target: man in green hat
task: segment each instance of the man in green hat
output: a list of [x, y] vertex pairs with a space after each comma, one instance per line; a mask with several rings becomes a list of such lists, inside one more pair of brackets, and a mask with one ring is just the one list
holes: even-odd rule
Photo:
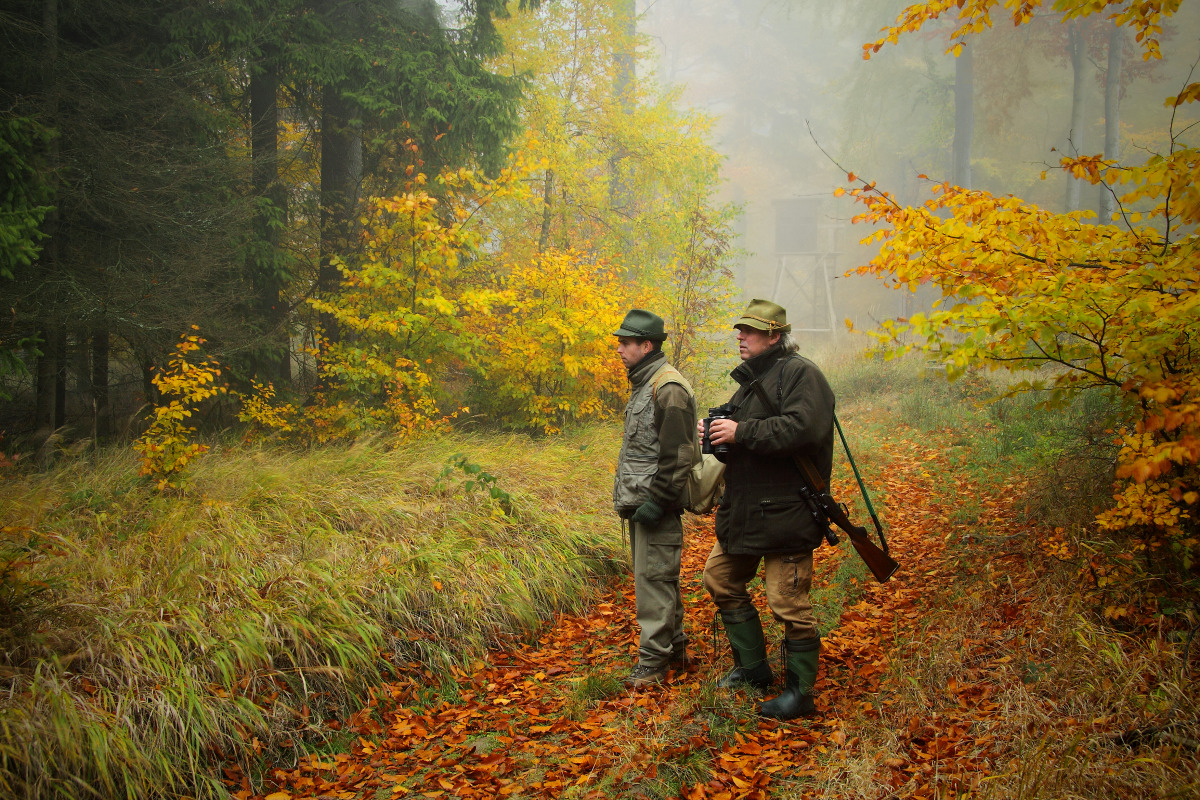
[[834, 394], [816, 364], [798, 355], [784, 309], [772, 302], [755, 298], [735, 324], [741, 364], [730, 374], [740, 386], [729, 403], [729, 419], [713, 419], [708, 436], [712, 446], [727, 446], [724, 495], [715, 522], [717, 541], [704, 567], [704, 585], [717, 606], [732, 649], [735, 666], [717, 685], [727, 688], [748, 684], [764, 690], [773, 683], [762, 625], [747, 588], [764, 562], [763, 587], [771, 614], [783, 624], [786, 659], [785, 690], [777, 697], [762, 703], [761, 715], [785, 720], [817, 713], [812, 693], [818, 669], [819, 633], [809, 598], [814, 551], [824, 540], [824, 533], [801, 492], [802, 480], [796, 459], [808, 459], [827, 483], [832, 470]]
[[667, 361], [661, 347], [666, 335], [662, 318], [648, 311], [636, 309], [629, 312], [613, 335], [617, 337], [616, 351], [627, 370], [632, 392], [625, 411], [625, 429], [614, 482], [614, 508], [622, 520], [628, 520], [635, 584], [637, 622], [640, 628], [638, 662], [624, 682], [631, 689], [664, 681], [669, 667], [685, 665], [687, 638], [683, 627], [684, 613], [679, 581], [683, 541], [681, 514], [687, 502], [686, 483], [694, 458], [696, 417], [694, 395], [689, 382]]

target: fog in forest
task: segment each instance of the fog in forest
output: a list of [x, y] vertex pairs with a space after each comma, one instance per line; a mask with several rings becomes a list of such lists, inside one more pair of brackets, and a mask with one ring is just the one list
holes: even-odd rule
[[[858, 328], [930, 305], [935, 294], [887, 291], [875, 277], [841, 277], [872, 256], [859, 242], [870, 231], [849, 221], [857, 209], [849, 196], [834, 198], [835, 187], [847, 185], [843, 168], [891, 193], [903, 204], [926, 200], [930, 181], [946, 180], [998, 194], [1012, 194], [1052, 211], [1099, 210], [1101, 188], [1068, 178], [1057, 166], [1062, 155], [1106, 153], [1106, 88], [1119, 90], [1117, 154], [1123, 163], [1137, 163], [1168, 146], [1172, 110], [1163, 101], [1183, 89], [1200, 53], [1200, 13], [1190, 4], [1164, 23], [1161, 60], [1145, 61], [1131, 34], [1098, 15], [1067, 25], [1054, 13], [1017, 28], [998, 11], [995, 27], [974, 38], [966, 59], [947, 54], [951, 22], [934, 23], [863, 60], [863, 44], [877, 40], [907, 3], [855, 0], [834, 4], [777, 0], [641, 0], [638, 27], [651, 44], [642, 68], [681, 92], [679, 102], [716, 116], [715, 145], [726, 158], [722, 198], [741, 204], [737, 282], [746, 297], [771, 297], [787, 307], [797, 328], [838, 336], [849, 318]], [[1195, 107], [1181, 107], [1173, 125], [1176, 137], [1194, 138]], [[955, 135], [957, 126], [971, 132], [969, 158], [955, 175]], [[1107, 86], [1112, 41], [1119, 44], [1119, 85]]]

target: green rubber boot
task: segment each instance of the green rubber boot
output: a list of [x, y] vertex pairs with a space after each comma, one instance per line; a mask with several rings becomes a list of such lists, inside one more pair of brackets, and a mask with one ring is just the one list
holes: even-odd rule
[[718, 688], [729, 689], [745, 685], [751, 685], [761, 690], [770, 686], [773, 681], [773, 676], [767, 657], [765, 638], [756, 607], [748, 606], [727, 611], [720, 610], [721, 619], [731, 646], [735, 667], [717, 682]]
[[811, 716], [817, 713], [812, 693], [818, 669], [820, 638], [816, 637], [811, 639], [793, 640], [785, 640], [787, 663], [784, 691], [777, 697], [763, 703], [760, 710], [760, 716], [776, 719], [788, 720], [804, 716]]

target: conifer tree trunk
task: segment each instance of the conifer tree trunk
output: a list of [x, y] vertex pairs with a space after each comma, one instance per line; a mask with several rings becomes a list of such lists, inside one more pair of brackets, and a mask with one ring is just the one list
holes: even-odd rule
[[[344, 98], [339, 87], [329, 86], [324, 88], [321, 130], [321, 236], [318, 290], [325, 295], [333, 293], [340, 284], [340, 273], [333, 263], [334, 257], [347, 254], [354, 225], [354, 214], [358, 201], [362, 175], [362, 133], [360, 123], [354, 120], [354, 110], [350, 101]], [[331, 344], [341, 340], [336, 318], [323, 313], [319, 320], [325, 336]]]
[[[43, 322], [39, 331], [39, 356], [37, 360], [34, 419], [35, 423], [35, 439], [39, 445], [52, 434], [59, 423], [59, 382], [60, 372], [58, 361], [60, 330], [54, 317], [53, 298], [44, 296], [41, 312]], [[47, 119], [57, 121], [58, 113], [56, 72], [58, 56], [58, 0], [44, 0], [42, 8], [42, 29], [44, 44], [42, 76]], [[39, 257], [39, 266], [44, 276], [49, 276], [58, 270], [58, 215], [56, 210], [51, 210], [44, 219], [42, 229], [47, 236]], [[57, 137], [50, 142], [49, 162], [57, 169], [58, 159]]]
[[68, 349], [67, 342], [68, 338], [65, 328], [60, 325], [56, 328], [54, 367], [55, 365], [54, 398], [54, 426], [56, 430], [66, 424], [66, 403], [67, 363]]
[[93, 434], [97, 439], [108, 436], [111, 431], [109, 401], [109, 335], [106, 325], [100, 325], [93, 329], [91, 336], [91, 384], [94, 420], [94, 429]]
[[54, 407], [56, 368], [54, 356], [56, 350], [53, 340], [54, 333], [49, 327], [44, 327], [37, 332], [40, 340], [38, 347], [41, 354], [38, 358], [35, 373], [36, 386], [35, 391], [35, 407], [34, 411], [35, 439], [40, 441], [50, 436], [54, 429]]
[[290, 382], [290, 360], [287, 309], [283, 305], [280, 260], [280, 218], [286, 218], [286, 195], [279, 180], [278, 155], [278, 67], [273, 48], [267, 48], [261, 68], [252, 71], [250, 82], [252, 160], [252, 175], [255, 194], [268, 208], [260, 207], [255, 219], [254, 228], [258, 246], [251, 258], [250, 270], [256, 290], [256, 315], [269, 343], [264, 346], [264, 356], [255, 367], [261, 377], [284, 383]]

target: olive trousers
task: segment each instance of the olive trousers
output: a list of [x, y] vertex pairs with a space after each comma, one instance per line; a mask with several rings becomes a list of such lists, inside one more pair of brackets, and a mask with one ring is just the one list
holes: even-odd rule
[[718, 542], [714, 546], [706, 562], [703, 575], [705, 587], [719, 609], [728, 611], [753, 605], [748, 586], [757, 574], [760, 562], [765, 562], [763, 582], [768, 606], [775, 619], [784, 625], [784, 637], [789, 640], [812, 639], [820, 635], [809, 597], [813, 573], [812, 553], [758, 556], [752, 555], [733, 555], [725, 553]]
[[684, 612], [679, 583], [683, 542], [682, 522], [678, 514], [667, 513], [656, 525], [630, 522], [630, 543], [632, 554], [636, 601], [636, 616], [639, 627], [639, 665], [656, 668], [665, 665], [674, 650], [682, 653], [687, 641], [684, 629]]

